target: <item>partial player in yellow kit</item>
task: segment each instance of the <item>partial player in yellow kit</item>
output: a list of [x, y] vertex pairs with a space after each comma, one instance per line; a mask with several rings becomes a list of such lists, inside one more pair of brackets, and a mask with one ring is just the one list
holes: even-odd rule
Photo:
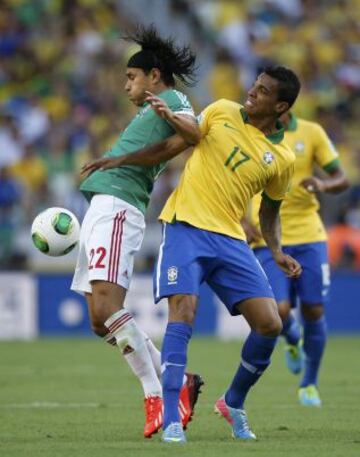
[[[347, 188], [348, 183], [340, 164], [338, 153], [320, 124], [300, 119], [288, 113], [281, 118], [286, 126], [285, 140], [296, 154], [295, 170], [290, 190], [281, 207], [280, 211], [282, 234], [282, 244], [284, 251], [299, 261], [303, 269], [302, 275], [297, 279], [291, 279], [285, 276], [272, 260], [271, 254], [260, 236], [253, 243], [254, 251], [270, 280], [283, 322], [282, 334], [287, 342], [285, 355], [288, 367], [295, 375], [304, 369], [298, 394], [300, 403], [307, 406], [321, 406], [321, 401], [317, 387], [319, 370], [326, 342], [326, 324], [324, 314], [324, 306], [327, 302], [330, 279], [326, 240], [326, 231], [318, 213], [319, 205], [315, 193], [320, 192], [338, 193]], [[261, 198], [259, 194], [253, 200], [251, 207], [251, 222], [255, 228], [259, 228], [258, 212]], [[301, 338], [300, 329], [290, 310], [300, 300], [303, 325], [303, 343]], [[315, 165], [323, 170], [325, 178], [313, 177]]]

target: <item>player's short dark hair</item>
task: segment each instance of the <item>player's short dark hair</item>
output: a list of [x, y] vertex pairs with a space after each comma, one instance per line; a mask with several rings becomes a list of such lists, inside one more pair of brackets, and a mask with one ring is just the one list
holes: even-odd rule
[[301, 85], [299, 80], [296, 74], [291, 70], [283, 66], [268, 66], [263, 69], [263, 73], [264, 73], [278, 81], [278, 100], [286, 102], [289, 104], [289, 108], [293, 105], [299, 93]]
[[171, 86], [175, 86], [175, 77], [187, 86], [191, 86], [196, 83], [195, 72], [195, 63], [196, 57], [189, 46], [176, 46], [174, 38], [170, 37], [165, 39], [160, 36], [153, 24], [148, 27], [138, 25], [134, 32], [123, 37], [125, 40], [132, 41], [141, 46], [141, 50], [135, 54], [130, 58], [127, 66], [130, 67], [142, 68], [147, 75], [153, 68], [158, 68], [161, 74], [161, 78], [166, 85]]

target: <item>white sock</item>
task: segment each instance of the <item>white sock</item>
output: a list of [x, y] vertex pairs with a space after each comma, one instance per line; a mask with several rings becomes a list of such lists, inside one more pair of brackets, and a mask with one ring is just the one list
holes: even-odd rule
[[155, 369], [157, 374], [158, 378], [161, 379], [161, 353], [154, 344], [148, 335], [143, 331], [142, 332], [145, 340]]
[[116, 339], [116, 343], [134, 373], [140, 381], [144, 391], [145, 397], [152, 396], [162, 396], [162, 389], [146, 342], [142, 332], [137, 326], [131, 315], [125, 310], [121, 310], [111, 315], [104, 324], [112, 335]]

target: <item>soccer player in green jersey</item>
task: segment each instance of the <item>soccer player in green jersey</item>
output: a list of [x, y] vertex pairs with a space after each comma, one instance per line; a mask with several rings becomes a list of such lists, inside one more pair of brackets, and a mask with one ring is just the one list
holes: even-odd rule
[[[79, 188], [91, 203], [82, 224], [78, 259], [71, 288], [86, 295], [93, 331], [107, 342], [118, 346], [134, 373], [140, 380], [144, 389], [146, 419], [144, 436], [149, 437], [161, 427], [163, 421], [162, 402], [162, 391], [160, 381], [160, 354], [150, 339], [136, 324], [132, 316], [123, 306], [133, 270], [134, 255], [141, 246], [145, 227], [144, 216], [155, 180], [166, 164], [160, 163], [152, 167], [130, 166], [110, 170], [103, 172], [95, 171], [87, 176]], [[116, 157], [134, 152], [145, 146], [158, 142], [178, 132], [191, 145], [198, 140], [200, 133], [192, 107], [185, 95], [174, 89], [176, 77], [186, 84], [194, 83], [194, 72], [195, 56], [188, 47], [177, 47], [171, 39], [162, 39], [153, 26], [146, 28], [139, 28], [135, 34], [127, 38], [140, 45], [142, 49], [133, 55], [127, 63], [125, 89], [131, 102], [140, 110], [104, 157]], [[201, 377], [189, 374], [184, 379], [181, 401], [179, 405], [183, 424], [189, 421], [201, 382]], [[161, 116], [155, 113], [150, 102], [155, 95], [166, 102], [169, 110]]]

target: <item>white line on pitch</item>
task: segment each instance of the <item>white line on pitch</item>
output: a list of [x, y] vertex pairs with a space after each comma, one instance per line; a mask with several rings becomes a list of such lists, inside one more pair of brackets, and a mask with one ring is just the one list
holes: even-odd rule
[[22, 403], [4, 404], [0, 405], [0, 408], [7, 409], [36, 409], [36, 408], [40, 409], [45, 408], [43, 409], [68, 408], [96, 408], [100, 407], [100, 403], [69, 403], [47, 402], [33, 402], [31, 403], [26, 403], [20, 404]]

